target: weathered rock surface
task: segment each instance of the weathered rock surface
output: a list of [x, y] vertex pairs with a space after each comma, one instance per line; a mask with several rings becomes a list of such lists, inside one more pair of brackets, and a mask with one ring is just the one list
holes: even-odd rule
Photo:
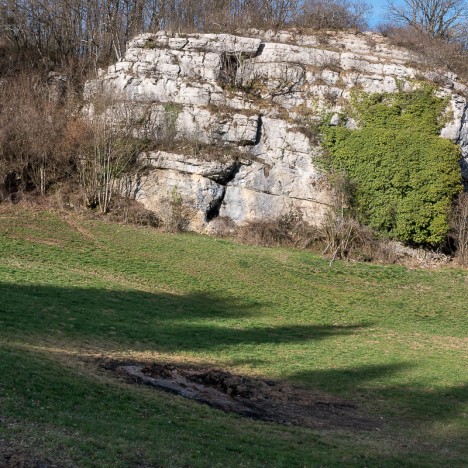
[[[382, 36], [370, 33], [359, 34], [339, 33], [317, 36], [303, 36], [290, 32], [264, 32], [250, 29], [243, 37], [224, 34], [144, 34], [132, 40], [122, 61], [101, 72], [98, 78], [87, 83], [84, 94], [90, 99], [101, 92], [111, 93], [146, 117], [142, 130], [151, 138], [160, 139], [169, 133], [177, 141], [189, 141], [210, 146], [217, 151], [196, 154], [177, 150], [152, 152], [141, 156], [145, 169], [134, 182], [132, 190], [137, 199], [156, 212], [167, 209], [167, 200], [176, 197], [192, 212], [191, 227], [198, 230], [208, 229], [217, 217], [228, 218], [238, 225], [253, 220], [276, 218], [293, 210], [299, 210], [307, 221], [319, 224], [332, 199], [324, 176], [316, 166], [321, 150], [311, 129], [325, 112], [333, 113], [335, 121], [349, 99], [353, 88], [358, 87], [367, 92], [392, 92], [415, 89], [422, 78], [437, 83], [441, 94], [449, 96], [452, 118], [442, 131], [442, 136], [460, 144], [463, 155], [461, 165], [464, 176], [468, 179], [468, 89], [454, 74], [418, 69], [417, 59], [408, 51], [390, 46]], [[350, 120], [347, 125], [354, 128], [357, 124]]]

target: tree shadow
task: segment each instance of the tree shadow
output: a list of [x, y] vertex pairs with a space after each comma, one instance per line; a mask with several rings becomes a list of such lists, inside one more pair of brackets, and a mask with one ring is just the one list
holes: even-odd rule
[[[66, 339], [109, 343], [116, 349], [127, 351], [143, 348], [158, 352], [199, 352], [216, 351], [229, 347], [292, 343], [305, 343], [355, 334], [373, 324], [361, 323], [346, 325], [295, 325], [259, 326], [252, 318], [261, 318], [267, 304], [238, 297], [223, 297], [217, 294], [199, 293], [183, 295], [134, 291], [123, 291], [38, 285], [34, 286], [0, 283], [0, 332], [3, 337], [30, 341], [42, 336]], [[288, 380], [307, 384], [313, 388], [335, 394], [360, 397], [368, 401], [377, 396], [375, 407], [379, 407], [378, 399], [387, 401], [384, 406], [394, 402], [396, 411], [404, 414], [407, 420], [434, 422], [447, 421], [460, 416], [468, 399], [468, 386], [427, 389], [392, 384], [392, 376], [409, 368], [413, 364], [397, 363], [388, 365], [364, 366], [322, 370], [314, 369], [288, 374]], [[263, 354], [234, 357], [254, 365]], [[390, 382], [377, 386], [372, 384], [379, 380]], [[241, 353], [248, 354], [250, 348], [244, 348]]]
[[257, 326], [250, 318], [257, 316], [267, 304], [236, 297], [223, 297], [216, 294], [198, 293], [183, 295], [164, 293], [155, 293], [47, 286], [40, 285], [26, 286], [2, 283], [0, 287], [0, 320], [6, 333], [28, 333], [54, 335], [76, 339], [88, 339], [118, 342], [125, 350], [137, 343], [148, 347], [155, 351], [169, 352], [178, 351], [203, 351], [245, 344], [254, 345], [302, 342], [323, 340], [334, 336], [351, 334], [370, 324], [334, 325], [309, 325]]
[[[420, 386], [391, 384], [391, 380], [397, 373], [405, 371], [416, 365], [409, 363], [397, 363], [385, 365], [369, 365], [345, 368], [321, 370], [310, 370], [290, 374], [288, 378], [293, 381], [306, 382], [316, 388], [332, 393], [351, 394], [367, 405], [386, 412], [396, 419], [405, 420], [409, 427], [416, 425], [421, 425], [424, 421], [428, 423], [443, 422], [448, 422], [464, 414], [468, 400], [468, 384], [450, 386], [440, 386], [436, 388], [424, 388]], [[390, 383], [384, 385], [380, 383], [387, 379]], [[376, 382], [380, 384], [376, 386], [372, 384]]]

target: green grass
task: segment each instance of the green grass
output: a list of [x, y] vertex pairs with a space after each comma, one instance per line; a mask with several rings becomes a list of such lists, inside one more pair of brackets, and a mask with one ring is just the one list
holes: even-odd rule
[[[197, 235], [168, 235], [149, 230], [67, 218], [50, 212], [5, 207], [0, 213], [0, 453], [16, 451], [36, 459], [48, 459], [62, 465], [102, 466], [320, 466], [464, 466], [468, 461], [465, 445], [467, 433], [467, 273], [458, 269], [412, 270], [403, 267], [337, 262], [330, 267], [327, 261], [311, 253], [296, 250], [259, 248]], [[360, 408], [384, 423], [379, 431], [316, 431], [255, 421], [235, 416], [174, 396], [131, 385], [99, 368], [96, 358], [176, 361], [217, 366], [239, 373], [282, 379], [356, 401]]]

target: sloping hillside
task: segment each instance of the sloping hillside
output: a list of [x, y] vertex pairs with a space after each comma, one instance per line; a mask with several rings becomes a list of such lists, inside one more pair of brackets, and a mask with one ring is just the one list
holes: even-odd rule
[[[336, 262], [332, 265], [313, 254], [296, 250], [259, 248], [192, 234], [174, 235], [80, 219], [45, 211], [2, 206], [0, 220], [0, 466], [96, 466], [339, 466], [416, 466], [466, 466], [466, 365], [467, 351], [466, 304], [467, 274], [455, 269], [433, 271], [409, 270], [403, 267]], [[116, 362], [148, 364], [155, 362], [226, 370], [234, 374], [279, 381], [314, 393], [334, 415], [342, 413], [337, 401], [347, 401], [369, 424], [318, 429], [264, 422], [226, 413], [183, 398], [136, 385], [113, 371]]]

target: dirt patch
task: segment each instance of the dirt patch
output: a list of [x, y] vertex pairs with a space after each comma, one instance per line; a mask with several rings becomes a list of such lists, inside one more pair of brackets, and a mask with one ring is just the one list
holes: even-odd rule
[[310, 390], [295, 387], [283, 382], [266, 380], [232, 374], [219, 369], [197, 369], [167, 364], [153, 364], [149, 366], [137, 365], [123, 365], [116, 364], [107, 367], [126, 376], [136, 383], [148, 385], [219, 409], [252, 418], [288, 425], [292, 425], [320, 429], [378, 430], [380, 423], [364, 414], [355, 403]]

